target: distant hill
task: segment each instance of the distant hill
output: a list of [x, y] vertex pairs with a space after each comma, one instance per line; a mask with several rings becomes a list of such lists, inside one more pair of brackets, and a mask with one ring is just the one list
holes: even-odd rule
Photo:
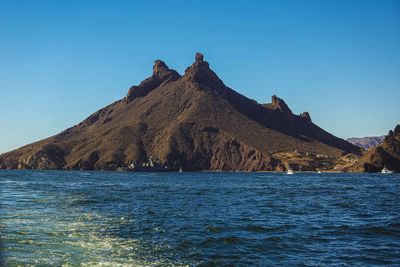
[[348, 138], [347, 141], [353, 144], [362, 148], [367, 149], [373, 148], [377, 146], [381, 143], [382, 143], [385, 137], [385, 135], [381, 135], [383, 136], [368, 137], [356, 138], [358, 137]]
[[400, 125], [397, 125], [394, 130], [390, 130], [387, 136], [385, 136], [383, 142], [376, 147], [365, 152], [363, 156], [352, 166], [347, 170], [350, 171], [375, 172], [380, 172], [385, 166], [390, 170], [397, 172], [400, 172]]
[[260, 104], [227, 87], [212, 70], [199, 52], [193, 64], [186, 69], [183, 76], [171, 69], [161, 60], [155, 60], [152, 75], [136, 86], [132, 86], [125, 97], [99, 110], [80, 123], [56, 135], [20, 148], [16, 150], [0, 155], [0, 168], [13, 169], [59, 169], [164, 171], [181, 169], [192, 171], [208, 170], [217, 171], [251, 171], [284, 170], [290, 167], [296, 170], [314, 170], [328, 165], [327, 161], [349, 153], [360, 154], [360, 148], [325, 131], [313, 123], [309, 114], [305, 112], [300, 115], [295, 115], [284, 101], [276, 96], [272, 96], [272, 104]]

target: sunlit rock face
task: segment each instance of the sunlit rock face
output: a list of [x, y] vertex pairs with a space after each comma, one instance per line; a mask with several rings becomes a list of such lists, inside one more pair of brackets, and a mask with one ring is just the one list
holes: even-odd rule
[[[0, 168], [126, 170], [139, 171], [201, 170], [230, 171], [258, 171], [294, 169], [309, 170], [331, 166], [334, 159], [348, 153], [360, 153], [359, 148], [326, 132], [311, 122], [310, 116], [307, 112], [296, 116], [282, 98], [273, 96], [270, 104], [260, 104], [227, 87], [212, 69], [201, 53], [197, 53], [192, 64], [187, 68], [182, 76], [161, 60], [156, 60], [151, 71], [151, 76], [129, 89], [125, 97], [99, 110], [80, 123], [54, 136], [23, 147], [0, 156]], [[324, 156], [316, 161], [318, 155]]]
[[370, 150], [366, 151], [359, 161], [349, 168], [350, 171], [378, 172], [379, 172], [385, 167], [390, 170], [396, 172], [400, 172], [400, 125], [397, 125], [394, 130], [390, 130], [388, 134], [384, 139], [382, 143], [376, 147]]

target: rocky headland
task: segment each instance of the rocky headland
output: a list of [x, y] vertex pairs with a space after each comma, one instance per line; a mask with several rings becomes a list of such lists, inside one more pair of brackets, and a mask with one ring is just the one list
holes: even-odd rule
[[[150, 77], [129, 89], [125, 97], [97, 111], [78, 124], [56, 135], [0, 155], [0, 169], [60, 169], [83, 170], [175, 171], [182, 169], [186, 171], [281, 171], [289, 169], [306, 171], [325, 170], [350, 170], [365, 171], [378, 170], [381, 165], [371, 162], [368, 168], [362, 168], [355, 164], [362, 154], [363, 149], [333, 135], [320, 128], [313, 122], [309, 113], [294, 114], [284, 100], [273, 94], [270, 103], [259, 103], [240, 94], [228, 87], [224, 83], [210, 67], [202, 54], [197, 53], [193, 64], [186, 69], [183, 75], [170, 68], [162, 60], [156, 60]], [[376, 148], [374, 154], [386, 159], [397, 151], [398, 127], [386, 138], [384, 143]], [[368, 160], [364, 154], [363, 161]]]
[[379, 172], [385, 167], [390, 170], [396, 172], [400, 172], [400, 125], [397, 125], [394, 129], [389, 131], [388, 135], [384, 137], [383, 142], [377, 146], [365, 152], [360, 159], [359, 159], [351, 166], [346, 171], [369, 172]]

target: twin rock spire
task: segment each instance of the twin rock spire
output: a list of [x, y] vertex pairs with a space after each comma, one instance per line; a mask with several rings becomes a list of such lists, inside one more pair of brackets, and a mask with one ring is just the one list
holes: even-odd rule
[[[166, 63], [161, 60], [157, 59], [158, 60], [155, 60], [153, 67], [153, 76], [162, 76], [163, 73], [170, 70], [166, 64]], [[200, 53], [196, 53], [195, 57], [195, 61], [187, 70], [189, 69], [193, 66], [199, 67], [201, 65], [207, 66], [208, 69], [209, 67], [208, 63], [204, 61], [204, 55]]]
[[[181, 78], [186, 82], [190, 82], [202, 85], [198, 87], [201, 90], [205, 89], [206, 90], [225, 90], [226, 88], [224, 84], [214, 72], [209, 67], [209, 63], [204, 60], [204, 55], [200, 53], [196, 53], [195, 58], [195, 62], [185, 70], [185, 74], [182, 76], [176, 71], [171, 69], [161, 60], [155, 60], [153, 67], [153, 72], [152, 76], [144, 80], [137, 86], [133, 86], [129, 89], [124, 101], [127, 103], [138, 97], [143, 97], [163, 83], [166, 83], [177, 80]], [[293, 114], [287, 104], [281, 99], [274, 95], [273, 94], [270, 107], [277, 112], [283, 113], [289, 116]], [[303, 112], [300, 116], [311, 123], [311, 118], [308, 112]]]
[[198, 83], [203, 85], [203, 86], [212, 88], [224, 86], [223, 82], [219, 79], [217, 75], [209, 68], [208, 62], [204, 61], [204, 56], [200, 53], [196, 53], [195, 58], [195, 62], [189, 67], [185, 71], [184, 76], [179, 75], [179, 73], [174, 70], [168, 68], [164, 61], [159, 60], [155, 60], [153, 67], [153, 72], [152, 76], [148, 78], [143, 81], [137, 86], [133, 86], [129, 89], [126, 97], [125, 98], [125, 102], [128, 103], [137, 97], [141, 97], [147, 95], [151, 91], [156, 88], [163, 83], [165, 83], [183, 78], [190, 82], [190, 81]]

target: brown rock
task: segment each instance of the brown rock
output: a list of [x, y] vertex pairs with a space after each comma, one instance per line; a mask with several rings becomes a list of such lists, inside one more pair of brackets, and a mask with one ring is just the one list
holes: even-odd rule
[[283, 99], [280, 98], [275, 95], [274, 94], [271, 98], [272, 102], [272, 109], [285, 113], [290, 114], [292, 114], [292, 112], [288, 106]]
[[354, 164], [348, 169], [351, 171], [380, 172], [385, 166], [390, 170], [397, 172], [400, 172], [400, 128], [398, 124], [393, 131], [391, 129], [388, 134], [384, 139], [384, 140], [381, 144], [374, 148], [365, 152], [363, 156]]
[[300, 116], [306, 120], [306, 121], [311, 122], [311, 118], [308, 112], [303, 112]]
[[199, 53], [196, 53], [195, 58], [195, 62], [199, 62], [199, 63], [203, 62], [204, 57], [203, 54]]
[[164, 71], [169, 70], [169, 69], [165, 63], [163, 61], [159, 60], [155, 60], [153, 67], [153, 74], [154, 76], [158, 76], [160, 72]]
[[[335, 158], [350, 152], [359, 153], [359, 148], [326, 132], [311, 122], [305, 121], [303, 117], [294, 115], [284, 101], [274, 96], [271, 104], [261, 105], [227, 87], [211, 69], [201, 54], [197, 54], [194, 63], [186, 69], [185, 75], [181, 76], [160, 60], [155, 60], [152, 75], [136, 86], [131, 87], [125, 99], [114, 102], [91, 115], [81, 123], [56, 135], [4, 154], [0, 156], [0, 167], [5, 168], [46, 168], [120, 170], [118, 169], [155, 170], [148, 164], [157, 166], [157, 170], [177, 170], [181, 167], [185, 170], [261, 171], [268, 170], [284, 170], [288, 164], [300, 169], [313, 169], [312, 159], [306, 158], [307, 153]], [[289, 160], [280, 154], [279, 159], [273, 155], [282, 151], [296, 151], [295, 156]]]
[[196, 53], [195, 62], [189, 67], [185, 71], [184, 79], [190, 82], [202, 85], [203, 86], [198, 86], [198, 89], [207, 89], [222, 90], [226, 87], [219, 78], [209, 67], [209, 63], [206, 61], [204, 61], [204, 56], [200, 53]]
[[395, 127], [394, 132], [395, 133], [393, 134], [398, 135], [400, 134], [400, 124], [399, 124]]
[[139, 86], [133, 86], [129, 89], [127, 94], [125, 98], [125, 102], [127, 103], [131, 102], [135, 98], [144, 96], [161, 85], [173, 81], [175, 81], [181, 77], [175, 70], [170, 70], [164, 62], [160, 60], [155, 60], [153, 67], [153, 75], [141, 82]]

